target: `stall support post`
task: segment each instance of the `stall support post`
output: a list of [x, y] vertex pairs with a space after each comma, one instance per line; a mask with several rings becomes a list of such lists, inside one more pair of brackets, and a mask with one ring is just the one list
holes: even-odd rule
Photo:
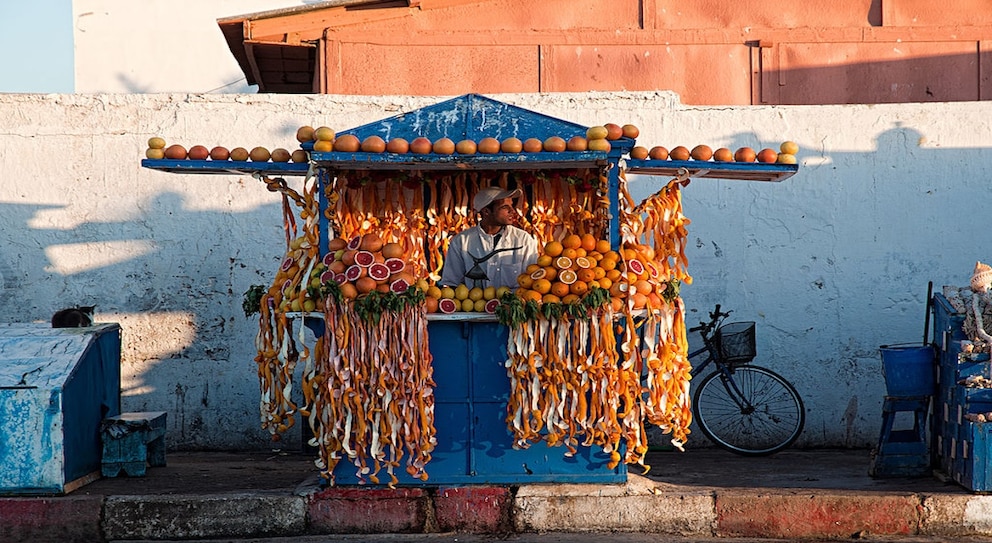
[[328, 168], [317, 168], [316, 170], [318, 185], [318, 207], [320, 215], [318, 219], [319, 229], [319, 253], [322, 258], [326, 254], [330, 239], [329, 222], [327, 210], [329, 206], [325, 192], [331, 185], [331, 175]]
[[611, 247], [618, 249], [621, 245], [619, 226], [620, 219], [619, 212], [620, 160], [625, 148], [617, 146], [614, 141], [614, 145], [608, 155], [608, 194], [615, 195], [609, 199], [609, 213], [610, 217], [609, 226], [609, 239]]

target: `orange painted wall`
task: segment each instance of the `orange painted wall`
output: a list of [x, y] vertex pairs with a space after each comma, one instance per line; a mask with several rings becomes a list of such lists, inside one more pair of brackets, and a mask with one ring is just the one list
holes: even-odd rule
[[274, 21], [252, 22], [252, 40], [282, 41], [292, 26], [294, 39], [320, 40], [324, 93], [450, 95], [472, 92], [571, 92], [617, 90], [674, 90], [686, 104], [808, 104], [987, 100], [991, 93], [992, 10], [987, 9], [988, 0], [958, 0], [950, 10], [931, 0], [818, 0], [805, 2], [761, 0], [421, 0], [418, 7], [374, 9], [328, 8]]

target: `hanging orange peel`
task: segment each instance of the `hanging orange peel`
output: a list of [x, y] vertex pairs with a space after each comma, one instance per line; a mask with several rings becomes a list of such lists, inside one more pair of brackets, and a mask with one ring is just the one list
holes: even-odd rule
[[[511, 388], [506, 419], [514, 447], [525, 448], [538, 441], [566, 448], [565, 455], [574, 455], [578, 446], [599, 446], [608, 456], [611, 470], [621, 462], [644, 465], [647, 442], [644, 421], [661, 427], [681, 449], [691, 421], [683, 305], [678, 295], [678, 284], [691, 282], [685, 256], [687, 218], [683, 217], [678, 179], [636, 206], [621, 170], [619, 191], [621, 247], [615, 252], [621, 272], [610, 290], [595, 286], [566, 304], [526, 301], [512, 294], [505, 295], [496, 314], [510, 326], [506, 366]], [[336, 466], [343, 460], [354, 465], [357, 479], [377, 484], [384, 469], [391, 487], [397, 483], [395, 472], [404, 459], [409, 476], [427, 480], [426, 466], [436, 445], [432, 368], [422, 290], [415, 287], [402, 294], [371, 292], [354, 298], [343, 296], [335, 281], [325, 281], [319, 241], [317, 184], [309, 173], [299, 194], [280, 179], [261, 178], [271, 191], [282, 193], [287, 251], [273, 284], [261, 296], [257, 362], [260, 382], [262, 426], [276, 439], [293, 425], [296, 411], [308, 418], [320, 456], [315, 462], [330, 483]], [[401, 244], [408, 269], [422, 280], [439, 278], [449, 238], [475, 222], [469, 199], [483, 186], [527, 186], [530, 198], [520, 197], [521, 227], [533, 233], [541, 245], [577, 232], [603, 238], [610, 220], [607, 169], [593, 168], [555, 172], [395, 172], [335, 171], [323, 180], [329, 240], [375, 233], [383, 242]], [[302, 328], [295, 339], [288, 312], [323, 313], [326, 331], [311, 351], [305, 347]], [[298, 362], [303, 362], [302, 408], [292, 402], [292, 376]], [[638, 286], [651, 285], [653, 292], [646, 305], [637, 297]], [[298, 235], [292, 205], [299, 207], [304, 230]]]

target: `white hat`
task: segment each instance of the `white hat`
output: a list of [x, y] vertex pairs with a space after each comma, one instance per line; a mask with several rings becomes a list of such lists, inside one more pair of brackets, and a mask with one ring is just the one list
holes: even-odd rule
[[493, 202], [499, 200], [510, 198], [515, 198], [521, 194], [521, 189], [505, 190], [495, 186], [491, 186], [482, 189], [474, 195], [473, 205], [474, 209], [478, 212]]

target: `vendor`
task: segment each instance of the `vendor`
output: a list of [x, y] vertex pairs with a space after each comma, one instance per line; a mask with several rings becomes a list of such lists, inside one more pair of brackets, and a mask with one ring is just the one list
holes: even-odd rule
[[480, 190], [473, 199], [473, 207], [479, 217], [476, 225], [457, 234], [450, 239], [439, 285], [444, 286], [456, 286], [462, 283], [470, 287], [506, 286], [513, 288], [517, 286], [517, 277], [529, 265], [536, 262], [538, 255], [538, 243], [529, 233], [514, 225], [520, 219], [513, 200], [521, 194], [520, 189], [506, 190], [496, 187], [487, 187]]

